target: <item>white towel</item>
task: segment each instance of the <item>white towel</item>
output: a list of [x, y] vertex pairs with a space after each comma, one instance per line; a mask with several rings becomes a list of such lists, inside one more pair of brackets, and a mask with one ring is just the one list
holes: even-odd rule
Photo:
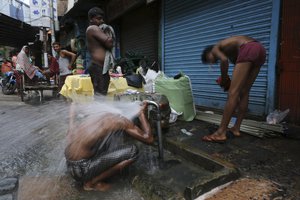
[[107, 36], [112, 38], [113, 40], [113, 48], [111, 50], [107, 50], [106, 53], [103, 68], [103, 74], [106, 74], [109, 69], [113, 67], [114, 67], [115, 63], [115, 44], [116, 42], [115, 33], [113, 29], [110, 25], [104, 24], [102, 24], [99, 26]]

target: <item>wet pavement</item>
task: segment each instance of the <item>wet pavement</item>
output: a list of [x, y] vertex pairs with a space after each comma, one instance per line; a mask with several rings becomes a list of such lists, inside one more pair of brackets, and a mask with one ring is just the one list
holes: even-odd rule
[[[241, 137], [228, 139], [225, 144], [209, 143], [201, 141], [201, 138], [205, 135], [210, 133], [217, 129], [217, 127], [208, 123], [195, 120], [192, 122], [186, 122], [178, 121], [172, 128], [173, 136], [170, 132], [168, 135], [168, 140], [179, 140], [184, 144], [207, 153], [214, 158], [224, 160], [233, 164], [240, 171], [241, 177], [250, 177], [256, 179], [265, 179], [277, 184], [282, 191], [278, 195], [278, 199], [300, 199], [300, 158], [299, 154], [300, 150], [300, 131], [299, 127], [290, 125], [286, 136], [281, 136], [273, 138], [259, 138], [243, 133]], [[180, 129], [185, 129], [193, 134], [193, 136], [187, 136], [180, 131]]]
[[[268, 138], [258, 138], [245, 134], [238, 138], [230, 138], [225, 144], [207, 143], [200, 140], [202, 136], [213, 131], [216, 127], [208, 123], [196, 120], [189, 122], [178, 121], [165, 132], [165, 146], [171, 153], [166, 152], [166, 159], [175, 171], [170, 172], [169, 179], [165, 171], [160, 172], [159, 159], [158, 161], [156, 147], [141, 147], [144, 156], [132, 167], [125, 171], [118, 177], [114, 177], [109, 181], [113, 183], [113, 188], [109, 191], [104, 193], [91, 191], [87, 192], [82, 190], [69, 176], [66, 172], [65, 160], [63, 155], [67, 126], [68, 108], [69, 104], [62, 99], [53, 99], [45, 93], [45, 100], [41, 104], [37, 102], [25, 103], [21, 102], [18, 96], [14, 95], [9, 96], [0, 94], [0, 179], [5, 182], [0, 182], [0, 199], [134, 199], [170, 199], [170, 195], [174, 199], [182, 199], [187, 185], [199, 178], [203, 179], [205, 170], [211, 167], [210, 174], [215, 174], [213, 167], [218, 166], [213, 163], [218, 163], [230, 170], [226, 171], [227, 175], [232, 173], [236, 175], [236, 168], [239, 172], [240, 178], [249, 177], [257, 179], [264, 178], [277, 184], [282, 190], [276, 197], [283, 199], [299, 199], [300, 195], [300, 157], [298, 153], [300, 149], [300, 132], [298, 127], [290, 127], [289, 132], [286, 137]], [[202, 193], [225, 182], [238, 178], [238, 176], [232, 176], [231, 179], [214, 182], [201, 192]], [[190, 136], [180, 130], [185, 129], [194, 135]], [[198, 152], [202, 158], [186, 152]], [[181, 148], [180, 152], [175, 150], [174, 145]], [[157, 191], [158, 195], [150, 196]], [[172, 188], [168, 197], [169, 188]], [[192, 173], [184, 173], [190, 170]], [[166, 196], [161, 195], [165, 191]]]
[[[0, 179], [4, 182], [0, 183], [0, 199], [20, 199], [24, 200], [55, 199], [110, 199], [142, 199], [139, 193], [132, 189], [129, 179], [125, 177], [115, 178], [113, 190], [103, 193], [82, 191], [81, 187], [77, 186], [67, 173], [66, 168], [64, 154], [66, 132], [68, 125], [69, 103], [61, 99], [54, 99], [46, 93], [44, 101], [40, 104], [38, 100], [25, 103], [16, 95], [6, 96], [0, 93]], [[13, 178], [18, 178], [14, 187], [7, 188], [9, 182]]]

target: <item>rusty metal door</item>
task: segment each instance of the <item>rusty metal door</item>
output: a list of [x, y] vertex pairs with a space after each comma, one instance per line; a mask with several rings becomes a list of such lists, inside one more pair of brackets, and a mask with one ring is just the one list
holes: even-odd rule
[[282, 0], [282, 16], [281, 39], [281, 44], [279, 64], [279, 88], [278, 92], [279, 98], [279, 108], [282, 110], [289, 108], [290, 112], [288, 116], [289, 121], [296, 124], [300, 124], [300, 11], [300, 1], [294, 0]]

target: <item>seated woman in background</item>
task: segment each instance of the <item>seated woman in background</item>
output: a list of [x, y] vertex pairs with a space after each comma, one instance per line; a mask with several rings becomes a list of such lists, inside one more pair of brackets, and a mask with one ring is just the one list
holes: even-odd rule
[[29, 47], [27, 46], [23, 46], [22, 50], [20, 52], [17, 57], [17, 62], [16, 69], [18, 70], [22, 69], [31, 80], [35, 77], [36, 77], [39, 79], [47, 80], [46, 79], [46, 77], [40, 72], [39, 68], [33, 65], [30, 60], [29, 55]]

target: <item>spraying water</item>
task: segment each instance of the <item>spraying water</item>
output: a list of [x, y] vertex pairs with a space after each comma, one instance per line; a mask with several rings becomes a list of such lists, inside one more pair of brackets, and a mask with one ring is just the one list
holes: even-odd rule
[[[66, 143], [65, 139], [69, 124], [69, 119], [70, 103], [62, 100], [53, 100], [38, 106], [24, 104], [4, 105], [0, 102], [0, 157], [1, 161], [0, 166], [0, 177], [16, 176], [20, 178], [20, 195], [25, 197], [29, 195], [45, 195], [51, 199], [50, 196], [54, 195], [53, 199], [57, 199], [58, 193], [66, 196], [79, 195], [77, 189], [72, 186], [72, 179], [67, 175], [65, 162], [64, 151]], [[130, 119], [134, 118], [140, 110], [140, 104], [136, 102], [116, 102], [108, 101], [103, 98], [94, 98], [96, 100], [82, 103], [76, 102], [76, 110], [82, 121], [87, 116], [96, 116], [108, 112], [116, 113]], [[119, 187], [105, 194], [106, 199], [114, 199], [122, 193], [124, 199], [140, 199], [138, 194], [131, 189], [128, 183], [123, 183], [120, 179]], [[99, 199], [99, 193], [97, 198], [92, 195], [88, 199]], [[58, 191], [63, 188], [64, 192]]]
[[98, 97], [93, 101], [85, 103], [76, 103], [75, 101], [76, 107], [76, 112], [82, 115], [83, 116], [99, 116], [105, 113], [112, 113], [121, 115], [125, 117], [130, 120], [132, 120], [138, 113], [140, 109], [140, 102], [136, 101], [137, 102], [129, 102], [123, 101], [125, 102], [115, 101], [111, 101], [106, 99], [102, 97]]

